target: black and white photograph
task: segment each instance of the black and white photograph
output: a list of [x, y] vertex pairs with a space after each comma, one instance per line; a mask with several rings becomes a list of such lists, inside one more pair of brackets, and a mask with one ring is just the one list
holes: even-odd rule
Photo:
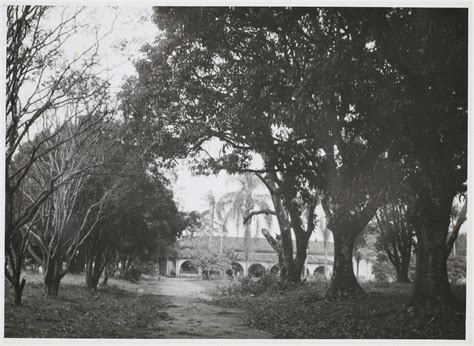
[[23, 1], [1, 5], [2, 91], [5, 147], [2, 151], [2, 267], [2, 344], [64, 342], [122, 342], [133, 344], [191, 339], [206, 345], [232, 341], [270, 344], [271, 339], [309, 339], [316, 343], [345, 344], [380, 339], [403, 344], [473, 345], [472, 283], [473, 241], [468, 238], [468, 99], [472, 102], [470, 51], [472, 2], [379, 4], [288, 2], [233, 2], [60, 3], [46, 4]]

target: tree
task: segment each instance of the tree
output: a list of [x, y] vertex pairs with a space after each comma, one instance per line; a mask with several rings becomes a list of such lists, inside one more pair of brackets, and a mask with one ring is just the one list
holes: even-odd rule
[[187, 226], [180, 217], [172, 196], [171, 190], [165, 185], [160, 176], [150, 176], [145, 172], [141, 172], [129, 180], [127, 185], [121, 192], [118, 202], [119, 214], [115, 220], [119, 223], [114, 230], [120, 234], [116, 250], [119, 258], [121, 270], [121, 276], [125, 278], [136, 261], [155, 258], [155, 252], [163, 242], [173, 242]]
[[102, 127], [100, 140], [101, 144], [101, 150], [95, 154], [94, 161], [99, 161], [103, 156], [103, 163], [93, 176], [89, 177], [80, 193], [74, 212], [80, 217], [84, 217], [90, 205], [100, 198], [101, 192], [113, 188], [117, 191], [112, 191], [108, 199], [103, 206], [103, 215], [79, 250], [84, 256], [86, 280], [87, 287], [93, 290], [97, 289], [99, 279], [106, 268], [115, 264], [117, 257], [116, 249], [120, 241], [120, 233], [116, 231], [117, 226], [116, 222], [119, 204], [126, 202], [117, 200], [123, 196], [118, 191], [143, 169], [144, 165], [136, 151], [124, 141], [124, 127], [116, 122], [111, 121]]
[[[62, 183], [48, 198], [41, 206], [34, 220], [35, 225], [29, 233], [40, 250], [40, 254], [36, 253], [30, 246], [30, 252], [45, 270], [45, 287], [47, 295], [52, 297], [57, 296], [60, 281], [67, 273], [72, 260], [79, 248], [90, 235], [102, 216], [102, 207], [112, 187], [97, 190], [95, 196], [85, 208], [85, 212], [81, 215], [76, 212], [79, 197], [84, 188], [87, 181], [101, 163], [93, 153], [102, 149], [100, 145], [100, 132], [95, 129], [89, 133], [85, 133], [61, 146], [57, 146], [33, 165], [26, 182], [28, 188], [24, 192], [28, 200], [35, 200], [34, 191], [45, 191], [52, 181], [59, 178]], [[77, 126], [69, 126], [64, 131], [64, 136], [69, 136], [77, 130]]]
[[382, 206], [376, 214], [377, 227], [375, 229], [378, 235], [378, 247], [385, 252], [388, 259], [394, 267], [397, 281], [404, 283], [410, 282], [408, 275], [411, 256], [415, 243], [415, 232], [413, 226], [407, 221], [409, 205], [401, 202], [395, 203], [391, 202]]
[[107, 96], [108, 83], [97, 79], [91, 72], [95, 65], [99, 40], [70, 61], [63, 56], [61, 50], [65, 43], [79, 30], [86, 30], [86, 24], [77, 19], [83, 14], [84, 9], [64, 8], [60, 23], [48, 29], [44, 24], [52, 8], [41, 6], [7, 6], [6, 114], [5, 195], [6, 199], [5, 222], [5, 276], [13, 284], [16, 304], [21, 304], [21, 296], [25, 283], [21, 278], [21, 268], [30, 239], [27, 235], [33, 219], [41, 206], [58, 187], [55, 181], [44, 190], [38, 192], [34, 200], [26, 202], [19, 209], [13, 206], [20, 200], [24, 189], [23, 183], [35, 163], [54, 149], [52, 142], [59, 146], [72, 139], [67, 137], [56, 140], [63, 127], [58, 126], [40, 140], [33, 143], [28, 157], [24, 157], [19, 165], [16, 157], [25, 143], [31, 143], [31, 133], [39, 128], [51, 128], [46, 119], [58, 117], [62, 113], [61, 109], [69, 106], [73, 100], [75, 105], [63, 121], [64, 126], [82, 116], [93, 116], [100, 110], [105, 111], [104, 103]]
[[396, 81], [401, 92], [397, 109], [397, 122], [392, 122], [401, 136], [391, 150], [392, 157], [403, 164], [406, 180], [416, 198], [412, 220], [417, 236], [416, 258], [417, 262], [411, 304], [417, 308], [430, 308], [455, 302], [449, 286], [446, 262], [448, 254], [446, 244], [449, 227], [451, 209], [454, 197], [466, 191], [467, 158], [467, 10], [463, 9], [393, 9], [386, 16], [388, 30], [384, 33], [374, 32], [377, 50], [385, 56], [388, 63], [400, 74]]
[[[298, 246], [297, 265], [293, 267], [293, 254], [288, 206], [294, 214], [302, 211], [292, 201], [299, 191], [284, 192], [285, 187], [299, 180], [289, 174], [287, 178], [291, 183], [283, 183], [284, 179], [281, 175], [264, 175], [263, 173], [274, 173], [284, 171], [290, 164], [296, 151], [292, 151], [284, 152], [286, 142], [280, 137], [286, 135], [274, 133], [274, 126], [281, 124], [281, 119], [271, 118], [284, 115], [271, 113], [267, 120], [261, 115], [262, 109], [255, 113], [254, 105], [256, 100], [242, 104], [242, 100], [247, 96], [259, 96], [254, 93], [247, 95], [242, 93], [249, 88], [241, 82], [254, 80], [259, 82], [255, 74], [261, 76], [263, 71], [258, 71], [253, 63], [249, 68], [243, 69], [248, 60], [232, 66], [238, 60], [230, 59], [235, 52], [219, 51], [219, 59], [213, 59], [214, 51], [197, 49], [193, 42], [195, 35], [186, 36], [172, 35], [178, 21], [168, 21], [169, 17], [165, 12], [161, 26], [169, 24], [170, 39], [162, 41], [161, 47], [144, 47], [152, 58], [150, 63], [141, 62], [137, 66], [139, 77], [130, 81], [126, 86], [127, 93], [133, 94], [126, 104], [126, 110], [139, 120], [148, 123], [147, 128], [161, 133], [160, 137], [179, 148], [176, 153], [186, 155], [194, 149], [199, 149], [201, 143], [210, 138], [215, 137], [226, 143], [223, 147], [223, 151], [231, 152], [210, 165], [212, 170], [227, 169], [230, 173], [247, 172], [248, 164], [252, 151], [264, 156], [265, 165], [260, 178], [272, 181], [273, 189], [272, 195], [276, 199], [287, 198], [286, 205], [277, 200], [276, 213], [280, 215], [279, 220], [282, 237], [284, 259], [292, 280], [299, 280], [300, 273], [306, 254], [306, 245], [313, 226], [309, 221], [310, 229], [295, 231]], [[185, 82], [184, 75], [191, 73], [197, 74], [193, 78], [193, 90], [174, 85], [172, 81]], [[163, 88], [158, 95], [151, 95], [143, 86], [156, 83], [152, 78], [159, 78]], [[162, 133], [168, 123], [174, 127], [178, 123], [186, 123], [186, 128], [180, 129], [180, 140], [171, 132]], [[148, 115], [150, 110], [166, 106], [167, 118], [154, 119]], [[168, 53], [177, 58], [186, 55], [193, 57], [186, 62], [177, 61], [173, 68], [169, 64]], [[236, 52], [239, 56], [247, 56], [251, 59], [256, 54], [251, 50], [259, 45], [250, 47], [245, 46], [244, 51]], [[189, 33], [194, 31], [192, 20], [201, 20], [202, 11], [196, 11], [190, 17]], [[222, 10], [217, 16], [230, 14], [231, 20], [247, 12]], [[186, 99], [193, 100], [197, 98], [200, 106], [197, 112], [192, 103], [187, 103]], [[249, 12], [249, 16], [252, 26], [261, 19]], [[161, 71], [159, 75], [148, 73], [154, 66]], [[201, 38], [211, 45], [205, 32], [200, 32]], [[179, 109], [187, 106], [191, 107], [188, 114]], [[176, 42], [185, 37], [191, 38], [189, 42]], [[301, 215], [292, 217], [297, 226]], [[198, 74], [211, 72], [204, 80]], [[219, 122], [227, 114], [231, 113], [232, 117], [226, 116], [227, 122]], [[214, 67], [206, 65], [208, 61], [215, 61]], [[225, 86], [221, 83], [225, 80], [234, 84]], [[252, 85], [250, 90], [254, 91], [258, 90], [258, 85]], [[179, 114], [184, 115], [186, 119], [175, 119]], [[160, 100], [151, 104], [146, 101], [151, 99]], [[157, 14], [157, 21], [161, 20], [159, 8]], [[173, 47], [181, 47], [173, 54]], [[240, 32], [241, 27], [232, 29], [236, 32]], [[233, 98], [225, 97], [230, 93], [234, 94]], [[316, 201], [311, 201], [307, 203], [311, 207]], [[205, 85], [199, 85], [199, 81], [206, 81]], [[216, 32], [222, 32], [222, 28], [218, 27]], [[304, 194], [309, 195], [306, 187]], [[242, 79], [247, 71], [249, 75]], [[215, 75], [212, 70], [220, 72]], [[285, 185], [279, 188], [278, 183]], [[269, 18], [273, 15], [269, 10]], [[238, 109], [242, 105], [247, 108]], [[219, 21], [219, 26], [225, 22]], [[229, 62], [225, 67], [223, 62]], [[220, 74], [225, 71], [225, 76]], [[306, 215], [314, 215], [310, 212]], [[174, 8], [171, 12], [175, 14]]]
[[[375, 214], [386, 193], [384, 179], [391, 170], [387, 160], [402, 164], [405, 176], [417, 197], [418, 229], [432, 229], [432, 215], [440, 221], [441, 210], [436, 213], [438, 201], [446, 208], [464, 181], [465, 134], [465, 30], [452, 14], [428, 24], [422, 10], [398, 9], [281, 9], [243, 8], [195, 9], [161, 8], [155, 10], [156, 23], [164, 30], [163, 39], [156, 47], [146, 46], [147, 59], [137, 64], [138, 75], [125, 86], [131, 96], [125, 104], [127, 113], [146, 126], [149, 136], [166, 147], [176, 146], [175, 154], [184, 156], [202, 149], [202, 144], [211, 137], [222, 141], [222, 157], [201, 164], [202, 171], [226, 169], [230, 172], [252, 171], [261, 175], [270, 189], [281, 232], [283, 261], [292, 279], [296, 280], [306, 255], [307, 240], [312, 232], [313, 222], [302, 222], [302, 215], [314, 215], [309, 210], [322, 200], [335, 243], [335, 262], [329, 295], [346, 296], [363, 292], [354, 275], [352, 257], [355, 240]], [[455, 37], [455, 48], [437, 54], [438, 45], [433, 37]], [[459, 116], [457, 121], [446, 123], [448, 118], [440, 111], [445, 105]], [[260, 155], [264, 161], [262, 169], [250, 169], [253, 155]], [[452, 76], [441, 61], [456, 62]], [[422, 245], [416, 248], [425, 257], [434, 255]], [[296, 257], [293, 259], [292, 230], [297, 242]], [[443, 152], [443, 160], [431, 159], [437, 151]], [[427, 285], [425, 280], [416, 280], [415, 287]], [[433, 51], [427, 60], [426, 50], [412, 47], [424, 47]], [[421, 271], [425, 263], [435, 263], [427, 260], [417, 262]], [[153, 85], [163, 86], [160, 90], [144, 90]], [[436, 126], [427, 116], [436, 113]], [[442, 260], [437, 260], [435, 267], [443, 268]], [[431, 189], [439, 187], [432, 199]], [[427, 35], [427, 27], [437, 35]], [[440, 74], [449, 82], [441, 83]], [[427, 113], [425, 103], [432, 105]], [[431, 131], [424, 132], [429, 122]], [[441, 222], [436, 222], [436, 228], [441, 229]], [[432, 62], [437, 69], [429, 70]], [[438, 128], [448, 130], [439, 134]]]
[[268, 209], [268, 205], [267, 202], [268, 196], [258, 192], [258, 188], [263, 186], [260, 180], [256, 175], [249, 173], [238, 176], [230, 181], [238, 184], [240, 188], [236, 191], [228, 192], [221, 197], [218, 202], [218, 209], [219, 215], [226, 226], [228, 222], [233, 221], [238, 231], [243, 223], [244, 225], [244, 252], [245, 260], [247, 260], [249, 255], [251, 244], [250, 245], [251, 231], [250, 222], [242, 222], [245, 216], [256, 207], [260, 209]]
[[447, 254], [449, 255], [453, 249], [455, 245], [455, 243], [458, 237], [461, 227], [466, 220], [467, 210], [467, 197], [466, 197], [463, 205], [457, 216], [456, 222], [452, 225], [452, 228], [447, 240], [446, 247]]

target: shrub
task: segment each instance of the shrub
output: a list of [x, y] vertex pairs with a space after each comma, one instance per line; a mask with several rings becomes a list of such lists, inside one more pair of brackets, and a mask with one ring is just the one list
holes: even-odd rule
[[373, 271], [375, 281], [381, 283], [385, 283], [392, 282], [396, 280], [396, 276], [392, 265], [387, 261], [385, 261], [383, 257], [378, 256], [372, 267], [372, 273]]
[[447, 263], [448, 267], [448, 276], [451, 283], [455, 283], [462, 282], [466, 277], [466, 257], [464, 256], [450, 256], [448, 259]]
[[263, 293], [278, 293], [286, 291], [290, 287], [297, 285], [297, 284], [281, 280], [280, 277], [271, 274], [265, 273], [258, 278], [254, 277], [246, 276], [225, 286], [221, 288], [220, 292], [224, 295], [248, 294], [255, 295], [259, 295]]
[[138, 268], [133, 267], [127, 272], [125, 276], [125, 280], [132, 281], [130, 282], [135, 282], [139, 281], [140, 277], [142, 273]]

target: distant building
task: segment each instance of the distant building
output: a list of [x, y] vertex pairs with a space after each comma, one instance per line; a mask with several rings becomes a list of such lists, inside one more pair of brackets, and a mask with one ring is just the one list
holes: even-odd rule
[[[260, 272], [279, 271], [277, 254], [264, 238], [250, 238], [248, 241], [248, 260], [245, 259], [245, 239], [240, 237], [222, 237], [223, 248], [234, 250], [234, 260], [233, 264], [234, 275], [238, 276], [255, 275]], [[189, 238], [178, 241], [178, 256], [165, 258], [160, 261], [160, 274], [176, 276], [195, 275], [199, 272], [191, 264], [193, 250], [197, 242], [192, 240], [201, 237]], [[327, 254], [325, 258], [325, 251], [323, 242], [310, 241], [308, 250], [308, 254], [303, 272], [302, 273], [302, 278], [319, 275], [326, 275], [327, 278], [331, 277], [334, 258], [333, 243], [328, 243]], [[362, 281], [373, 279], [372, 268], [371, 262], [363, 259], [359, 262], [358, 269], [359, 273], [358, 278]], [[215, 237], [214, 242], [215, 246], [220, 246], [220, 237]], [[354, 257], [354, 271], [358, 267]], [[296, 249], [296, 245], [293, 241], [293, 248]]]

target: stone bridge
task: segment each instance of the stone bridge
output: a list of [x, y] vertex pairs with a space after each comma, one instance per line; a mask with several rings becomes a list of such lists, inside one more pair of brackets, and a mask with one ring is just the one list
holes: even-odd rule
[[[193, 258], [193, 249], [200, 245], [211, 246], [212, 251], [219, 251], [220, 246], [228, 251], [231, 250], [234, 259], [232, 264], [234, 276], [257, 276], [264, 272], [279, 272], [277, 255], [273, 249], [264, 238], [250, 238], [246, 242], [244, 238], [232, 237], [226, 237], [222, 238], [218, 237], [211, 239], [203, 237], [195, 237], [193, 238], [184, 238], [178, 242], [178, 256], [160, 260], [160, 271], [161, 275], [176, 276], [199, 275], [199, 269], [192, 266], [191, 261]], [[327, 249], [325, 249], [323, 243], [314, 241], [309, 244], [307, 259], [302, 274], [302, 278], [306, 278], [318, 275], [324, 275], [328, 278], [331, 276], [333, 263], [333, 243], [329, 243]], [[372, 265], [369, 261], [361, 260], [358, 265], [358, 278], [363, 281], [374, 278], [371, 272]], [[354, 258], [354, 271], [357, 267], [357, 264]]]

